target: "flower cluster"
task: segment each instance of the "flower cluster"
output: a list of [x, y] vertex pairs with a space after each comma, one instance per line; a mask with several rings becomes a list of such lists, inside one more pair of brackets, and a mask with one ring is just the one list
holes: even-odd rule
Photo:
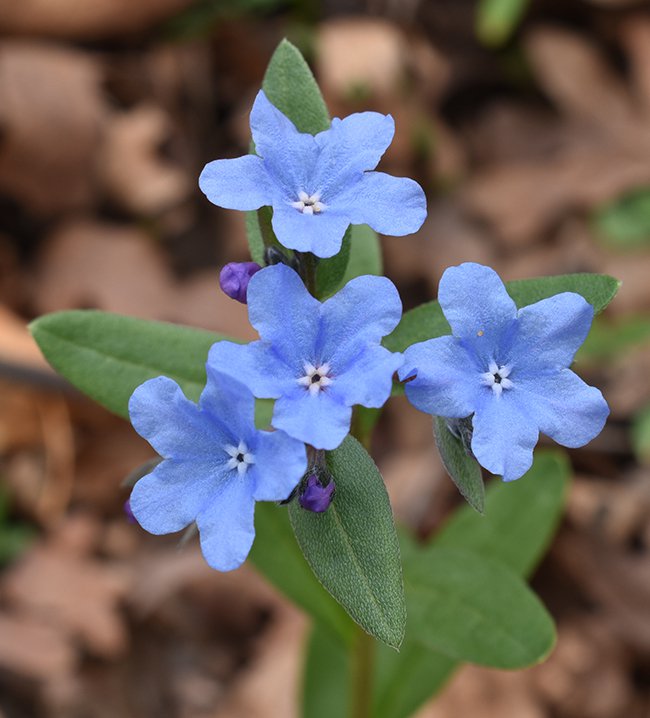
[[[207, 361], [207, 383], [197, 405], [186, 398], [178, 384], [165, 376], [149, 380], [135, 390], [129, 405], [132, 424], [164, 459], [135, 485], [128, 506], [142, 527], [155, 534], [175, 532], [196, 522], [205, 559], [218, 570], [233, 570], [245, 560], [254, 539], [254, 502], [297, 500], [306, 511], [325, 512], [335, 496], [335, 481], [312, 459], [338, 447], [350, 431], [353, 406], [379, 408], [390, 398], [395, 372], [406, 384], [406, 395], [417, 408], [434, 415], [470, 422], [471, 452], [482, 466], [509, 481], [523, 475], [530, 466], [540, 430], [569, 448], [583, 445], [601, 431], [609, 410], [599, 391], [586, 385], [568, 368], [590, 327], [594, 309], [579, 295], [566, 292], [518, 310], [494, 270], [473, 263], [447, 269], [440, 283], [439, 299], [453, 334], [410, 346], [403, 354], [389, 351], [380, 343], [399, 324], [403, 310], [396, 288], [386, 277], [358, 276], [324, 302], [309, 292], [301, 261], [269, 246], [264, 269], [254, 262], [225, 265], [219, 283], [229, 296], [248, 305], [249, 319], [261, 338], [246, 345], [221, 340], [212, 346]], [[283, 247], [325, 258], [337, 253], [349, 224], [367, 223], [378, 231], [400, 235], [418, 230], [427, 214], [424, 193], [416, 182], [373, 171], [394, 134], [393, 118], [368, 111], [332, 122], [331, 128], [314, 136], [301, 133], [260, 91], [250, 116], [256, 155], [208, 163], [199, 184], [211, 201], [224, 207], [247, 211], [271, 205], [273, 230]], [[257, 430], [254, 423], [255, 399], [273, 399], [272, 431]]]

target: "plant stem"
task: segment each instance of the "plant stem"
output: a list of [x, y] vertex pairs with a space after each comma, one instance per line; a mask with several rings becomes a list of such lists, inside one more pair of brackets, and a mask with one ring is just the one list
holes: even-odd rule
[[350, 718], [370, 718], [372, 705], [372, 691], [375, 645], [374, 639], [362, 629], [357, 626], [355, 639], [352, 648], [352, 676]]

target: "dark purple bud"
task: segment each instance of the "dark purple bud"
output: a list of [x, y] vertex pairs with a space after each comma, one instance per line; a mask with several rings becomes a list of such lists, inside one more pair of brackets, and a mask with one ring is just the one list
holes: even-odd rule
[[233, 262], [225, 265], [220, 272], [220, 286], [224, 293], [230, 297], [244, 304], [247, 302], [247, 290], [249, 282], [252, 276], [261, 269], [260, 265], [254, 262], [247, 262], [239, 263]]
[[335, 483], [331, 478], [327, 485], [323, 486], [317, 476], [312, 474], [308, 478], [299, 497], [299, 503], [303, 509], [318, 513], [321, 513], [327, 510], [332, 500], [335, 489]]
[[123, 509], [127, 519], [129, 522], [134, 524], [137, 523], [136, 519], [132, 511], [130, 504], [130, 500], [127, 499], [123, 506]]

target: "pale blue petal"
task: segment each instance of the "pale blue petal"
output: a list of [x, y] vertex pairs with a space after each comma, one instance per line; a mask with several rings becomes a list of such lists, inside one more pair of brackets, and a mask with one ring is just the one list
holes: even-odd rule
[[272, 343], [274, 350], [284, 362], [297, 368], [302, 368], [302, 363], [313, 354], [317, 337], [320, 303], [309, 293], [298, 274], [283, 263], [262, 269], [252, 277], [247, 291], [249, 319], [264, 341]]
[[250, 117], [250, 124], [256, 152], [264, 161], [264, 166], [273, 180], [281, 189], [283, 194], [288, 201], [298, 200], [298, 192], [303, 191], [310, 195], [315, 191], [312, 184], [318, 153], [318, 147], [312, 135], [298, 132], [295, 126], [283, 113], [270, 103], [264, 92], [260, 91], [255, 100]]
[[202, 552], [207, 562], [211, 567], [221, 571], [228, 571], [238, 568], [246, 559], [250, 551], [254, 538], [254, 500], [252, 494], [252, 482], [248, 474], [243, 477], [235, 477], [224, 485], [223, 489], [214, 499], [197, 517]]
[[280, 359], [277, 354], [268, 344], [259, 341], [244, 345], [223, 341], [214, 344], [209, 353], [207, 366], [222, 374], [226, 375], [245, 385], [258, 398], [273, 399], [294, 388], [300, 375], [304, 373], [298, 364], [293, 368]]
[[300, 387], [291, 394], [276, 400], [272, 423], [275, 428], [285, 431], [288, 435], [313, 446], [318, 449], [332, 450], [338, 447], [349, 432], [352, 412], [351, 408], [336, 400], [326, 390], [314, 395]]
[[540, 431], [562, 445], [571, 448], [581, 447], [597, 436], [603, 428], [609, 412], [608, 406], [600, 391], [596, 388], [588, 385], [570, 369], [564, 369], [554, 374], [519, 379], [516, 384], [516, 389], [521, 395], [527, 411], [537, 421]]
[[496, 272], [490, 268], [476, 263], [464, 263], [458, 266], [448, 268], [440, 279], [438, 298], [444, 314], [452, 329], [452, 333], [463, 340], [463, 344], [474, 353], [477, 360], [477, 368], [485, 372], [491, 360], [501, 364], [506, 362], [500, 354], [501, 348], [509, 343], [514, 329], [517, 312], [516, 306]]
[[343, 370], [358, 352], [360, 345], [378, 343], [394, 329], [400, 321], [402, 313], [402, 303], [396, 288], [390, 280], [384, 277], [364, 275], [351, 280], [340, 291], [323, 303], [321, 310], [322, 324], [321, 342], [318, 347], [318, 359], [329, 362]]
[[184, 528], [194, 521], [201, 510], [210, 503], [214, 494], [219, 492], [223, 483], [227, 480], [227, 471], [226, 464], [229, 457], [225, 452], [217, 454], [213, 449], [212, 454], [201, 460], [165, 460], [150, 473], [142, 478], [135, 484], [130, 497], [130, 507], [139, 524], [150, 533], [157, 535], [176, 532]]
[[200, 457], [210, 452], [215, 442], [220, 443], [223, 439], [221, 428], [208, 420], [200, 412], [197, 405], [187, 399], [176, 382], [167, 377], [162, 376], [147, 381], [135, 389], [129, 401], [129, 412], [131, 421], [136, 431], [163, 457], [178, 459]]
[[315, 140], [320, 150], [316, 170], [314, 186], [325, 202], [333, 201], [337, 194], [351, 183], [357, 182], [365, 171], [374, 169], [393, 139], [395, 128], [394, 120], [391, 116], [373, 112], [354, 113], [344, 119], [334, 118], [330, 129], [316, 135]]
[[512, 366], [553, 370], [568, 367], [572, 362], [575, 354], [586, 338], [592, 323], [594, 312], [593, 307], [580, 294], [565, 292], [540, 301], [519, 310], [516, 333], [510, 351], [509, 362]]
[[214, 204], [228, 209], [239, 210], [253, 210], [272, 203], [274, 192], [269, 176], [261, 159], [253, 155], [248, 155], [234, 159], [224, 159], [211, 162], [205, 166], [199, 178], [199, 187], [209, 200]]
[[340, 375], [336, 376], [337, 363], [336, 356], [332, 361], [332, 373], [333, 381], [326, 391], [343, 403], [349, 406], [359, 404], [371, 408], [378, 408], [384, 405], [390, 396], [392, 388], [392, 376], [402, 364], [403, 356], [398, 353], [392, 353], [380, 346], [367, 346], [359, 345], [357, 353], [353, 360], [349, 360], [346, 370]]
[[[350, 184], [342, 190], [340, 194], [331, 200], [331, 208], [350, 217], [351, 224], [367, 224], [376, 231], [386, 235], [401, 236], [416, 232], [422, 226], [427, 214], [425, 194], [419, 184], [412, 179], [395, 177], [381, 172], [368, 172], [360, 177], [358, 181]], [[327, 204], [327, 199], [324, 195], [323, 199]]]
[[480, 464], [493, 474], [502, 476], [505, 481], [512, 481], [524, 475], [532, 465], [534, 448], [538, 440], [538, 429], [535, 420], [529, 415], [524, 406], [524, 401], [518, 399], [514, 390], [504, 391], [499, 397], [490, 390], [483, 393], [482, 400], [477, 408], [473, 418], [473, 436], [471, 444], [472, 451]]
[[287, 498], [306, 472], [307, 468], [307, 458], [304, 443], [290, 437], [281, 431], [259, 433], [255, 451], [255, 463], [249, 470], [255, 482], [253, 494], [256, 501], [280, 501]]
[[412, 345], [404, 351], [405, 361], [398, 374], [402, 381], [414, 376], [416, 377], [405, 384], [406, 397], [419, 410], [432, 415], [453, 418], [465, 418], [475, 411], [477, 395], [481, 387], [480, 376], [473, 362], [459, 340], [452, 336], [443, 336]]
[[344, 235], [351, 221], [347, 215], [327, 208], [322, 212], [310, 215], [306, 214], [286, 203], [275, 203], [274, 208], [272, 222], [273, 229], [279, 242], [287, 248], [303, 252], [311, 252], [321, 258], [332, 257], [340, 251]]
[[211, 421], [221, 426], [224, 434], [234, 439], [246, 441], [255, 431], [254, 424], [255, 399], [250, 390], [243, 384], [224, 373], [218, 371], [218, 365], [209, 361], [206, 365], [207, 375], [207, 382], [199, 401], [199, 407]]

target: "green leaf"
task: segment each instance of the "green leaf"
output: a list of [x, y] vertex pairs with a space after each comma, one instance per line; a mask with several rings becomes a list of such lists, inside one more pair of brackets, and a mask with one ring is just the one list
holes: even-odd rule
[[[620, 286], [621, 282], [607, 275], [591, 274], [585, 273], [517, 280], [506, 283], [506, 288], [518, 307], [523, 307], [562, 292], [575, 292], [582, 295], [593, 306], [596, 313], [602, 311], [614, 297]], [[392, 333], [382, 343], [391, 351], [403, 351], [412, 344], [452, 333], [437, 301], [432, 301], [421, 305], [405, 313], [400, 323]]]
[[457, 661], [422, 644], [411, 629], [412, 624], [409, 618], [406, 637], [399, 654], [383, 645], [378, 644], [373, 701], [373, 718], [407, 718], [415, 714], [416, 710], [443, 687], [458, 666]]
[[[414, 565], [427, 560], [428, 551], [443, 547], [465, 549], [503, 563], [521, 576], [529, 576], [548, 546], [559, 522], [568, 490], [569, 466], [564, 454], [560, 452], [537, 451], [532, 469], [518, 481], [508, 483], [493, 481], [487, 490], [485, 516], [481, 516], [467, 506], [456, 511], [438, 536], [427, 546], [420, 548], [414, 542], [403, 536], [401, 541], [403, 562], [406, 572]], [[407, 718], [431, 696], [438, 692], [458, 665], [456, 661], [422, 644], [420, 634], [412, 619], [411, 596], [407, 594], [409, 617], [405, 639], [399, 654], [380, 646], [378, 651], [374, 718]]]
[[[260, 224], [260, 219], [258, 213], [261, 210], [251, 210], [245, 212], [245, 225], [249, 248], [252, 260], [263, 266], [265, 265], [264, 258], [264, 254], [265, 246], [264, 239]], [[270, 207], [265, 207], [264, 210], [271, 212]]]
[[350, 658], [349, 651], [318, 623], [314, 623], [309, 637], [304, 668], [302, 694], [302, 718], [330, 718], [347, 715], [350, 690]]
[[555, 642], [555, 633], [553, 621], [539, 599], [517, 575], [504, 565], [466, 550], [437, 547], [427, 552], [426, 559], [410, 565], [405, 572], [406, 591], [409, 596], [409, 613], [414, 628], [422, 643], [453, 658], [498, 668], [511, 669], [527, 667], [540, 661], [548, 655]]
[[604, 244], [616, 249], [621, 249], [625, 250], [645, 247], [650, 244], [650, 188], [646, 187], [634, 191], [608, 204], [595, 212], [593, 220], [597, 232]]
[[383, 265], [380, 241], [376, 232], [366, 225], [352, 225], [349, 230], [351, 234], [350, 255], [346, 271], [341, 283], [342, 286], [355, 277], [365, 275], [374, 275], [381, 276], [383, 272]]
[[352, 228], [350, 225], [343, 238], [341, 249], [337, 255], [327, 259], [319, 259], [316, 270], [316, 294], [317, 298], [322, 299], [332, 294], [338, 289], [345, 274], [350, 256], [351, 248], [351, 242]]
[[156, 322], [93, 310], [72, 310], [46, 315], [31, 323], [30, 329], [43, 354], [53, 367], [79, 389], [111, 411], [128, 419], [128, 400], [135, 388], [148, 379], [164, 374], [177, 381], [191, 400], [197, 399], [206, 382], [205, 365], [208, 351], [212, 344], [226, 337], [208, 331], [162, 322]]
[[445, 469], [456, 485], [462, 496], [466, 499], [470, 506], [480, 513], [484, 513], [485, 493], [484, 484], [480, 467], [476, 460], [467, 454], [461, 440], [452, 434], [448, 427], [445, 419], [441, 417], [433, 417], [434, 436]]
[[478, 7], [476, 23], [476, 30], [479, 40], [486, 45], [493, 47], [502, 45], [508, 40], [520, 22], [531, 0], [481, 0]]
[[321, 585], [305, 560], [294, 536], [287, 514], [287, 508], [266, 502], [256, 503], [255, 519], [256, 537], [249, 558], [260, 572], [285, 595], [346, 644], [350, 642], [356, 627], [341, 607]]
[[319, 88], [310, 69], [299, 50], [286, 39], [279, 44], [270, 61], [263, 82], [262, 87], [270, 102], [288, 117], [296, 126], [299, 132], [315, 134], [330, 128], [330, 119], [328, 111]]
[[356, 440], [348, 436], [339, 448], [327, 454], [328, 467], [336, 483], [336, 492], [332, 504], [325, 513], [318, 514], [303, 510], [296, 501], [290, 505], [289, 514], [299, 544], [315, 574], [325, 587], [343, 606], [354, 620], [370, 634], [396, 648], [402, 643], [406, 618], [398, 541], [393, 522], [392, 512], [382, 478], [370, 456]]
[[549, 545], [559, 522], [567, 494], [570, 468], [564, 452], [537, 450], [532, 468], [522, 477], [513, 483], [494, 480], [487, 492], [484, 516], [480, 516], [467, 507], [457, 510], [433, 542], [432, 547], [460, 548], [470, 550], [491, 559], [499, 560], [521, 576], [529, 575]]

